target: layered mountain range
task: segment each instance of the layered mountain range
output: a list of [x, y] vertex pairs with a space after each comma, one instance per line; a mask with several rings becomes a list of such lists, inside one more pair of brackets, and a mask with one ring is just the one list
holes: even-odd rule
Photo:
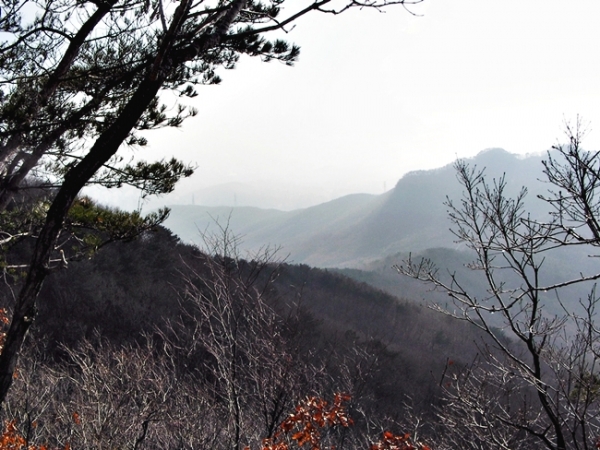
[[[460, 200], [463, 189], [456, 179], [456, 173], [452, 164], [435, 170], [411, 172], [402, 177], [393, 189], [381, 195], [354, 194], [308, 208], [291, 211], [245, 207], [225, 207], [186, 205], [171, 205], [171, 215], [165, 225], [184, 241], [202, 245], [202, 235], [220, 233], [224, 228], [240, 238], [240, 250], [252, 252], [268, 246], [280, 248], [289, 261], [320, 267], [361, 268], [375, 261], [400, 252], [417, 252], [436, 247], [457, 248], [447, 215], [446, 199]], [[471, 166], [483, 169], [490, 180], [505, 175], [510, 192], [517, 193], [523, 185], [529, 187], [529, 207], [541, 215], [545, 205], [535, 197], [548, 187], [539, 181], [542, 177], [542, 156], [519, 157], [500, 149], [489, 149], [467, 161]]]
[[[426, 258], [436, 263], [440, 277], [449, 281], [450, 274], [456, 274], [466, 290], [479, 297], [487, 296], [487, 284], [482, 272], [468, 269], [475, 255], [451, 233], [452, 224], [448, 217], [448, 200], [459, 206], [465, 190], [457, 179], [454, 164], [434, 170], [411, 172], [402, 177], [393, 189], [381, 195], [354, 194], [308, 208], [288, 212], [245, 207], [171, 206], [172, 213], [165, 225], [185, 241], [202, 245], [202, 237], [226, 232], [239, 237], [239, 250], [249, 253], [248, 257], [266, 247], [280, 248], [279, 257], [287, 257], [287, 261], [333, 270], [387, 292], [399, 298], [449, 305], [447, 295], [415, 280], [399, 275], [393, 265], [402, 264], [411, 254], [413, 259]], [[532, 218], [548, 220], [549, 204], [538, 197], [547, 195], [552, 186], [545, 181], [542, 160], [548, 155], [521, 157], [499, 149], [489, 149], [466, 161], [471, 169], [484, 170], [489, 186], [503, 178], [506, 183], [505, 195], [514, 197], [526, 186], [525, 208]], [[596, 258], [590, 256], [590, 248], [578, 246], [559, 249], [539, 257], [544, 258], [543, 269], [540, 273], [540, 284], [545, 285], [576, 279], [582, 274], [597, 273]], [[589, 296], [592, 283], [579, 283], [561, 290], [561, 302], [556, 302], [556, 292], [549, 293], [545, 308], [549, 314], [561, 315], [564, 304], [576, 311], [580, 300]], [[508, 271], [504, 271], [505, 282], [518, 286], [521, 281]]]

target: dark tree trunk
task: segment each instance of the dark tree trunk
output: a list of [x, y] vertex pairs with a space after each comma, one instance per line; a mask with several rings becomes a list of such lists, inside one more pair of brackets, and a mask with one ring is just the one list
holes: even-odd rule
[[162, 79], [154, 80], [147, 79], [140, 86], [114, 124], [101, 135], [84, 159], [69, 171], [47, 214], [46, 222], [37, 241], [29, 271], [23, 287], [18, 296], [11, 323], [0, 358], [0, 403], [4, 402], [11, 385], [19, 353], [27, 332], [35, 317], [37, 296], [48, 273], [48, 262], [52, 254], [57, 238], [69, 209], [79, 192], [98, 169], [114, 155], [158, 92], [162, 84]]
[[182, 0], [175, 13], [171, 24], [144, 81], [140, 84], [124, 109], [114, 122], [96, 141], [86, 156], [66, 174], [62, 185], [55, 197], [46, 217], [46, 222], [38, 238], [26, 280], [17, 300], [12, 319], [0, 357], [0, 405], [4, 402], [11, 385], [20, 350], [30, 326], [35, 317], [37, 296], [49, 271], [48, 264], [65, 218], [76, 196], [94, 174], [115, 154], [157, 94], [169, 73], [180, 64], [198, 57], [209, 49], [219, 45], [243, 7], [247, 0], [235, 0], [225, 12], [215, 20], [215, 32], [199, 37], [183, 52], [178, 55], [173, 55], [172, 46], [174, 39], [183, 25], [192, 0]]

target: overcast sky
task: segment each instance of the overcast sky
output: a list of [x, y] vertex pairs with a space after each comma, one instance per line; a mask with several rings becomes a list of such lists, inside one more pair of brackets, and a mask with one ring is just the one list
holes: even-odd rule
[[[174, 156], [197, 165], [196, 175], [180, 184], [176, 195], [159, 199], [164, 203], [190, 203], [192, 190], [230, 182], [269, 182], [294, 186], [288, 195], [318, 189], [323, 200], [358, 192], [381, 193], [390, 188], [408, 171], [442, 166], [460, 157], [473, 156], [485, 148], [500, 147], [510, 152], [524, 154], [544, 151], [563, 137], [563, 120], [575, 121], [578, 114], [589, 123], [590, 132], [583, 145], [600, 149], [600, 102], [600, 0], [429, 0], [411, 9], [420, 16], [409, 15], [402, 7], [389, 8], [385, 14], [364, 10], [339, 16], [315, 15], [300, 20], [287, 38], [301, 46], [301, 57], [294, 67], [244, 58], [233, 71], [221, 71], [222, 85], [202, 87], [193, 102], [199, 113], [180, 129], [151, 133], [150, 147], [137, 153], [147, 159]], [[103, 195], [106, 200], [128, 207], [135, 204], [135, 197], [118, 192]]]

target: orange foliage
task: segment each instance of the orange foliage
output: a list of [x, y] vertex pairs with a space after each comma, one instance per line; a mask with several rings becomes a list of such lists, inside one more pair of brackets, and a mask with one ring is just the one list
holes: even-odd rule
[[[18, 431], [16, 427], [16, 421], [13, 420], [6, 423], [4, 432], [0, 436], [0, 450], [50, 450], [48, 446], [44, 445], [37, 446], [33, 445], [28, 445], [27, 441]], [[63, 448], [63, 450], [70, 450], [70, 445], [66, 444]]]
[[7, 450], [17, 450], [21, 449], [26, 448], [27, 444], [26, 440], [17, 432], [16, 427], [15, 421], [11, 421], [6, 423], [5, 431], [0, 438], [0, 449]]
[[343, 403], [349, 400], [349, 396], [337, 393], [331, 406], [325, 400], [315, 397], [309, 397], [304, 402], [297, 406], [295, 412], [291, 414], [284, 420], [279, 429], [272, 438], [263, 440], [262, 450], [289, 450], [289, 445], [286, 441], [287, 435], [299, 447], [307, 446], [312, 450], [321, 450], [321, 429], [338, 426], [347, 427], [353, 424], [352, 420], [347, 414], [346, 409]]
[[[344, 403], [351, 399], [348, 395], [336, 394], [332, 405], [320, 398], [310, 397], [296, 407], [295, 411], [286, 418], [272, 438], [263, 440], [262, 450], [291, 450], [290, 444], [294, 444], [299, 448], [307, 447], [311, 450], [324, 450], [321, 440], [321, 430], [337, 426], [348, 427], [354, 423], [348, 415]], [[411, 442], [409, 434], [397, 435], [386, 431], [381, 440], [371, 446], [369, 450], [431, 450], [429, 447]], [[247, 446], [246, 450], [250, 450]]]
[[76, 412], [75, 411], [72, 415], [73, 422], [77, 425], [81, 424], [81, 419], [78, 413]]
[[420, 444], [411, 442], [410, 438], [410, 434], [396, 435], [388, 431], [384, 432], [381, 440], [370, 447], [370, 450], [431, 450], [430, 447]]

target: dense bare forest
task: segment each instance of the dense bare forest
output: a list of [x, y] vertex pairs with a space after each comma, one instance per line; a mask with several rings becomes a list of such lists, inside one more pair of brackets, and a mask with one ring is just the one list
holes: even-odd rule
[[[441, 377], [450, 359], [456, 367], [466, 366], [477, 353], [474, 328], [458, 325], [415, 303], [399, 299], [329, 271], [279, 262], [268, 251], [248, 261], [226, 252], [234, 250], [234, 239], [216, 238], [206, 250], [182, 244], [168, 230], [161, 228], [143, 233], [136, 241], [114, 243], [93, 256], [51, 276], [41, 293], [40, 312], [4, 411], [4, 419], [14, 422], [28, 442], [79, 447], [110, 448], [115, 445], [137, 448], [243, 448], [273, 437], [286, 417], [308, 397], [333, 399], [337, 392], [348, 396], [347, 410], [355, 425], [328, 438], [346, 448], [365, 448], [385, 431], [432, 433], [431, 423], [423, 430], [418, 420], [432, 419], [439, 400]], [[25, 251], [16, 245], [12, 252]]]

